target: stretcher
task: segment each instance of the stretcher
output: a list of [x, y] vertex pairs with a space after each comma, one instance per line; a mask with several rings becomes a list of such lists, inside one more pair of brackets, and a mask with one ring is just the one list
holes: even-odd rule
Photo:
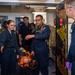
[[20, 48], [21, 52], [20, 57], [18, 61], [18, 65], [23, 68], [26, 68], [24, 67], [31, 69], [35, 69], [38, 65], [38, 63], [36, 62], [37, 61], [32, 58], [35, 56], [31, 55], [32, 54], [23, 48]]

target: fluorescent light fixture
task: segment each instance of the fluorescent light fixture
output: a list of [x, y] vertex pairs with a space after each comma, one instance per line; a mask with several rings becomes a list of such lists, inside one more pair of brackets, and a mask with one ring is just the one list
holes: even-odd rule
[[25, 16], [21, 16], [19, 17], [23, 17]]
[[45, 8], [48, 9], [56, 9], [56, 7], [47, 7], [49, 8]]
[[46, 14], [46, 12], [31, 12], [34, 14]]

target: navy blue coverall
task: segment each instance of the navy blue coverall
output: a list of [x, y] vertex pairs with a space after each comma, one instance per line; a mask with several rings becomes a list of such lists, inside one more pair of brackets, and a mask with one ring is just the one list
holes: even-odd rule
[[19, 30], [19, 34], [21, 34], [22, 40], [22, 47], [26, 49], [28, 51], [32, 50], [31, 49], [31, 39], [29, 40], [25, 40], [25, 36], [29, 34], [31, 34], [31, 30], [29, 25], [31, 24], [29, 24], [27, 27], [24, 23], [23, 25], [21, 25]]
[[[13, 32], [10, 34], [7, 28], [6, 30], [2, 32], [0, 42], [0, 47], [4, 46], [3, 52], [1, 54], [1, 75], [16, 75], [16, 56], [19, 52], [18, 47], [16, 36], [17, 35]], [[10, 39], [11, 39], [11, 40], [10, 41]]]
[[[49, 26], [45, 25], [44, 26], [43, 25], [41, 27], [37, 27], [34, 35], [35, 35], [35, 37], [32, 42], [31, 50], [34, 51], [34, 57], [36, 61], [38, 62], [38, 67], [35, 70], [32, 71], [32, 75], [39, 75], [39, 71], [41, 71], [42, 75], [48, 75], [48, 63], [49, 63], [49, 48], [48, 48], [48, 45], [46, 41], [47, 39], [49, 39], [49, 36], [50, 36], [50, 29]], [[43, 28], [42, 27], [43, 26]]]
[[67, 62], [68, 62], [72, 63], [72, 67], [71, 72], [72, 70], [71, 74], [72, 73], [71, 75], [75, 75], [75, 22], [73, 22], [71, 29], [72, 29], [71, 36], [71, 42], [68, 55], [67, 58]]

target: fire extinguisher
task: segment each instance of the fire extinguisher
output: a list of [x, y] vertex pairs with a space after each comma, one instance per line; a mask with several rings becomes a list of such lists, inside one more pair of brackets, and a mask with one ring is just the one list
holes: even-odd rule
[[64, 19], [60, 18], [60, 26], [64, 25], [63, 24], [63, 20]]

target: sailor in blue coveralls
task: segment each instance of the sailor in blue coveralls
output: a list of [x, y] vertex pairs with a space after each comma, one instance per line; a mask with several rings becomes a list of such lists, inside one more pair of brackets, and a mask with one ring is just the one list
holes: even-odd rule
[[[68, 55], [66, 61], [69, 62], [70, 62], [71, 69], [72, 73], [72, 75], [75, 75], [75, 23], [74, 21], [71, 27], [72, 31], [71, 32], [71, 45], [70, 46]], [[72, 67], [71, 65], [72, 62]]]
[[18, 56], [19, 58], [18, 52], [19, 54], [18, 48], [17, 39], [16, 38], [16, 34], [11, 30], [14, 30], [14, 26], [15, 24], [13, 20], [9, 20], [7, 23], [7, 29], [6, 30], [2, 32], [0, 41], [1, 55], [1, 75], [16, 75], [16, 57]]
[[71, 35], [71, 42], [68, 55], [67, 54], [66, 66], [70, 71], [71, 69], [71, 75], [75, 75], [75, 0], [65, 0], [65, 4], [64, 8], [65, 6], [66, 15], [74, 20], [74, 21], [71, 27], [71, 33], [70, 31]]
[[41, 71], [42, 75], [48, 75], [48, 69], [49, 55], [49, 50], [47, 42], [47, 38], [48, 40], [50, 35], [50, 30], [49, 26], [43, 24], [43, 16], [41, 15], [37, 15], [36, 18], [36, 30], [34, 34], [35, 35], [28, 35], [24, 38], [27, 40], [33, 38], [32, 45], [31, 51], [32, 50], [31, 54], [34, 54], [35, 59], [38, 63], [38, 67], [34, 70], [33, 69], [32, 75], [39, 75], [39, 71]]

